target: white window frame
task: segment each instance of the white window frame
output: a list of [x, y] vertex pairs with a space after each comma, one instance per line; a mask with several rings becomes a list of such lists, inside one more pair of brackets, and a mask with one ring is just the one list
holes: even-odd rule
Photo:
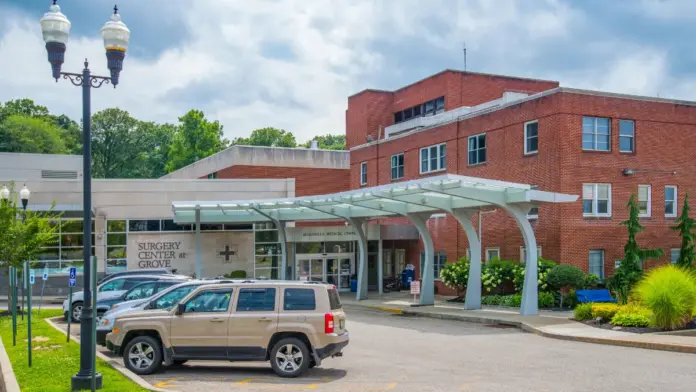
[[497, 252], [498, 255], [497, 258], [500, 259], [500, 247], [489, 247], [485, 249], [485, 261], [487, 262], [493, 259], [490, 255], [489, 252], [493, 251]]
[[646, 213], [641, 213], [640, 212], [639, 217], [651, 217], [651, 186], [646, 184], [642, 184], [638, 185], [638, 199], [639, 205], [641, 201], [640, 198], [640, 189], [643, 188], [647, 188], [647, 204]]
[[[487, 150], [488, 143], [486, 133], [481, 133], [467, 137], [467, 162], [468, 166], [474, 166], [483, 164], [487, 162], [488, 155]], [[484, 161], [478, 161], [478, 152], [482, 150], [486, 151], [486, 157]], [[476, 153], [477, 162], [473, 163], [468, 163], [470, 162], [469, 158], [471, 153], [475, 151]], [[470, 150], [470, 141], [475, 138], [476, 140], [477, 146], [475, 150]], [[480, 147], [478, 139], [480, 136], [484, 136], [485, 141], [485, 145], [482, 149]]]
[[[611, 184], [601, 183], [583, 183], [582, 186], [583, 187], [590, 185], [594, 187], [593, 192], [594, 196], [592, 200], [592, 204], [593, 208], [591, 213], [585, 213], [583, 208], [583, 217], [612, 217], [612, 188]], [[600, 185], [603, 186], [608, 186], [607, 213], [599, 213], [598, 210], [599, 193], [598, 190]], [[583, 198], [584, 188], [581, 193], [581, 197], [584, 205], [584, 196]]]
[[[525, 246], [520, 246], [520, 261], [522, 262], [526, 262], [526, 255]], [[542, 256], [542, 248], [539, 244], [537, 247], [537, 258], [543, 257]]]
[[[530, 155], [537, 154], [539, 151], [539, 133], [538, 120], [535, 120], [524, 123], [524, 155]], [[529, 138], [527, 134], [528, 130], [528, 125], [534, 124], [536, 123], [537, 125], [537, 133], [536, 137], [537, 141], [537, 149], [532, 151], [528, 149], [528, 140]]]
[[[676, 264], [679, 258], [681, 249], [679, 248], [671, 248], [670, 251], [670, 260], [671, 264]], [[672, 256], [675, 251], [676, 251], [677, 255], [676, 259], [672, 260]]]
[[[420, 174], [425, 174], [442, 171], [446, 170], [446, 143], [442, 143], [421, 148], [419, 152], [419, 162], [418, 162]], [[433, 147], [437, 147], [437, 151], [438, 155], [437, 160], [437, 168], [435, 169], [431, 168], [430, 163], [431, 163], [430, 150]], [[427, 160], [428, 166], [427, 170], [423, 170], [423, 161], [424, 151], [427, 155]], [[444, 159], [444, 165], [442, 165], [443, 157]]]
[[[405, 157], [404, 153], [400, 153], [392, 155], [391, 160], [391, 173], [390, 171], [391, 180], [396, 180], [403, 179], [405, 175]], [[401, 165], [398, 164], [398, 157], [401, 156], [402, 158], [403, 164]], [[400, 176], [398, 176], [399, 172], [399, 168], [402, 168], [403, 174]], [[396, 171], [397, 177], [394, 177], [394, 169], [396, 169]], [[396, 166], [394, 166], [394, 160], [396, 157]]]
[[[635, 122], [634, 120], [624, 119], [619, 119], [619, 152], [622, 153], [635, 153], [636, 145], [636, 141], [635, 137], [636, 129]], [[633, 123], [633, 134], [631, 135], [625, 135], [621, 133], [621, 125], [622, 121], [629, 121]], [[622, 150], [621, 147], [621, 139], [624, 138], [631, 138], [632, 140], [632, 150]]]
[[[678, 187], [676, 186], [668, 185], [666, 186], [665, 187], [665, 206], [666, 208], [666, 203], [669, 201], [673, 202], [673, 212], [671, 213], [667, 213], [665, 209], [665, 217], [674, 218], [672, 217], [677, 217], [678, 213], [677, 203], [678, 201]], [[674, 191], [674, 199], [672, 200], [667, 200], [666, 196], [666, 192], [667, 188], [672, 188]]]
[[[582, 135], [586, 134], [584, 131], [584, 118], [593, 118], [594, 122], [593, 134], [594, 138], [593, 148], [585, 148], [583, 140], [581, 140], [581, 146], [584, 151], [595, 151], [610, 152], [612, 140], [611, 135], [611, 118], [604, 117], [588, 116], [583, 116], [581, 125], [582, 129]], [[598, 119], [604, 119], [608, 120], [608, 140], [609, 138], [608, 147], [606, 150], [600, 149], [597, 148], [598, 144]]]
[[[446, 252], [442, 251], [436, 251], [434, 255], [433, 264], [433, 272], [435, 280], [441, 280], [440, 275], [441, 270], [447, 263], [447, 257]], [[423, 265], [425, 252], [421, 250], [420, 254], [419, 271], [422, 279], [423, 273]]]
[[[537, 205], [530, 209], [529, 213], [527, 215], [528, 220], [531, 220], [538, 219], [539, 206]], [[531, 184], [530, 189], [534, 190], [538, 190], [540, 186], [536, 185], [532, 185]]]
[[362, 162], [360, 165], [360, 185], [362, 186], [367, 185], [367, 166], [368, 162]]
[[[605, 259], [605, 251], [602, 249], [590, 249], [588, 255], [588, 273], [592, 273], [590, 261], [593, 254], [593, 253], [597, 253], [601, 254], [601, 270], [600, 268], [601, 274], [597, 276], [601, 279], [604, 279]], [[615, 268], [619, 268], [617, 267], [615, 266]]]

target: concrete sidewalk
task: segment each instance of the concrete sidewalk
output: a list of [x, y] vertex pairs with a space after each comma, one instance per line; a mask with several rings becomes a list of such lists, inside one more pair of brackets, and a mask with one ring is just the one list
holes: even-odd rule
[[392, 293], [379, 296], [373, 293], [368, 300], [356, 301], [353, 296], [340, 298], [346, 309], [355, 308], [366, 308], [389, 312], [403, 315], [489, 324], [495, 324], [515, 326], [525, 331], [551, 338], [592, 343], [688, 353], [696, 354], [696, 337], [658, 334], [640, 334], [597, 328], [571, 320], [572, 312], [541, 311], [535, 316], [522, 316], [514, 309], [486, 308], [479, 310], [464, 310], [462, 305], [446, 302], [446, 297], [436, 297], [435, 306], [412, 306], [414, 297], [410, 297], [404, 293]]

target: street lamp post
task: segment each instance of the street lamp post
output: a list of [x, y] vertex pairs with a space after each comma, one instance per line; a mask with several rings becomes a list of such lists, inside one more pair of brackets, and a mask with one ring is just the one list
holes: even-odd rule
[[72, 390], [90, 389], [92, 374], [96, 376], [96, 388], [101, 389], [103, 379], [93, 366], [93, 358], [95, 350], [92, 327], [92, 301], [91, 264], [91, 137], [90, 129], [91, 121], [91, 89], [101, 87], [104, 83], [118, 86], [120, 73], [130, 37], [130, 31], [122, 21], [115, 5], [113, 14], [103, 27], [101, 33], [106, 51], [107, 65], [110, 71], [110, 77], [92, 75], [86, 59], [82, 73], [70, 73], [61, 71], [71, 26], [70, 22], [54, 1], [40, 22], [53, 77], [57, 82], [60, 77], [70, 80], [72, 84], [82, 88], [83, 114], [83, 246], [84, 305], [80, 321], [80, 340], [81, 346], [80, 369], [72, 379]]
[[23, 211], [24, 211], [22, 219], [24, 223], [26, 216], [26, 212], [27, 206], [29, 201], [30, 193], [29, 189], [28, 189], [25, 184], [22, 189], [21, 189], [19, 193], [21, 202], [22, 202]]

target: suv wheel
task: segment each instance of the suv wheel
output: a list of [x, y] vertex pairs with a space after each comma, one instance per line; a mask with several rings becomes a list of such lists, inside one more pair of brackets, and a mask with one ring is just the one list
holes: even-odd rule
[[272, 367], [276, 374], [282, 377], [297, 377], [307, 371], [311, 360], [309, 351], [305, 343], [298, 339], [294, 338], [285, 338], [277, 342], [272, 349], [270, 357]]
[[139, 375], [146, 375], [155, 372], [160, 366], [162, 362], [162, 350], [159, 342], [154, 338], [147, 336], [137, 336], [130, 341], [126, 346], [124, 350], [123, 357], [124, 363], [128, 369]]
[[83, 306], [83, 302], [74, 302], [71, 307], [71, 313], [72, 321], [75, 322], [80, 322]]

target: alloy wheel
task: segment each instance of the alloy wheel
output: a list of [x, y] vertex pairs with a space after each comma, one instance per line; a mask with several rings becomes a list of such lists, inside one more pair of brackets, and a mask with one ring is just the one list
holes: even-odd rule
[[129, 352], [128, 359], [132, 367], [136, 369], [145, 369], [149, 368], [152, 364], [154, 360], [155, 353], [153, 348], [148, 344], [143, 342], [139, 342], [132, 346]]
[[276, 363], [279, 369], [285, 372], [292, 372], [297, 371], [301, 367], [303, 359], [302, 350], [301, 352], [300, 348], [292, 344], [286, 344], [279, 349], [276, 353]]

